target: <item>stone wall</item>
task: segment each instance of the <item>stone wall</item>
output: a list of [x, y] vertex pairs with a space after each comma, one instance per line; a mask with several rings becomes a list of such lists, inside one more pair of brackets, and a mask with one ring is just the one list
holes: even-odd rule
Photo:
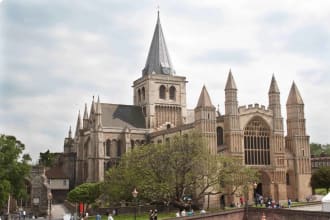
[[260, 209], [249, 207], [248, 212], [243, 209], [238, 209], [230, 211], [217, 212], [213, 213], [207, 213], [202, 215], [200, 214], [191, 217], [187, 217], [173, 218], [167, 220], [191, 219], [214, 220], [256, 220], [261, 219], [262, 216], [265, 215], [266, 219], [273, 220], [316, 220], [314, 219], [321, 220], [326, 220], [330, 219], [330, 212], [314, 211], [304, 211], [285, 209], [268, 209], [264, 208]]

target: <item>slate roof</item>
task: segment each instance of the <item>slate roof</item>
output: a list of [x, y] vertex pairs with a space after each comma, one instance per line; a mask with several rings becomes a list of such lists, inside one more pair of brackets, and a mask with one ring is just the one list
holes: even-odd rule
[[144, 115], [140, 106], [128, 105], [113, 104], [101, 103], [102, 113], [102, 123], [103, 127], [118, 127], [139, 128], [146, 128]]
[[173, 68], [169, 54], [166, 44], [161, 25], [159, 15], [159, 11], [158, 14], [156, 26], [154, 32], [153, 38], [151, 43], [146, 64], [142, 72], [144, 74], [142, 75], [147, 75], [155, 73], [156, 74], [164, 74], [171, 75], [175, 74], [175, 70]]
[[48, 179], [69, 179], [67, 175], [65, 175], [63, 171], [62, 171], [60, 167], [53, 167], [46, 171], [46, 175]]

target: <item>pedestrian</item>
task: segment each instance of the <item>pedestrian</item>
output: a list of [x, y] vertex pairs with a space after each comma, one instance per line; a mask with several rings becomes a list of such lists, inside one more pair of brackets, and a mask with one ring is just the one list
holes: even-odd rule
[[181, 213], [181, 216], [184, 216], [182, 217], [186, 216], [186, 210], [184, 208]]
[[27, 211], [23, 210], [23, 219], [25, 220], [26, 212]]
[[108, 216], [108, 220], [114, 220], [114, 217], [113, 219], [112, 214], [109, 214]]
[[243, 205], [243, 197], [240, 197], [240, 201], [242, 207]]
[[292, 207], [291, 206], [291, 202], [292, 203], [290, 198], [288, 198], [288, 208]]
[[154, 215], [153, 210], [150, 210], [149, 213], [149, 220], [153, 220], [154, 219]]
[[156, 208], [154, 211], [154, 216], [153, 220], [157, 220], [157, 219], [158, 215], [157, 217], [158, 213], [158, 210]]

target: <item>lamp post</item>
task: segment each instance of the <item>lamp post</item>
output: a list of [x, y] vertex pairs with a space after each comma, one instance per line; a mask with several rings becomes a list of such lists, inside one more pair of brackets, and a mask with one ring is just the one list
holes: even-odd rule
[[253, 183], [254, 193], [254, 197], [256, 206], [258, 206], [258, 201], [257, 198], [258, 200], [257, 195], [257, 190], [256, 192], [257, 188], [257, 183], [255, 182]]
[[257, 187], [258, 185], [255, 181], [253, 184], [254, 193], [254, 197], [257, 210], [258, 214], [258, 220], [259, 218], [259, 208], [258, 210], [259, 201], [257, 195]]
[[138, 193], [138, 192], [135, 187], [132, 193], [132, 195], [135, 201], [135, 208], [134, 216], [134, 220], [136, 220], [136, 214], [137, 210], [136, 209], [137, 209], [136, 205], [137, 207], [136, 200]]
[[48, 210], [49, 218], [51, 215], [52, 203], [52, 199], [53, 197], [51, 192], [50, 191], [47, 195], [49, 209]]

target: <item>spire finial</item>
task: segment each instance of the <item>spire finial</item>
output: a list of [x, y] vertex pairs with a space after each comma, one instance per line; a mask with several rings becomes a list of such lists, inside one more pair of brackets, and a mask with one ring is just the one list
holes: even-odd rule
[[71, 126], [69, 127], [68, 138], [72, 138], [72, 135]]

